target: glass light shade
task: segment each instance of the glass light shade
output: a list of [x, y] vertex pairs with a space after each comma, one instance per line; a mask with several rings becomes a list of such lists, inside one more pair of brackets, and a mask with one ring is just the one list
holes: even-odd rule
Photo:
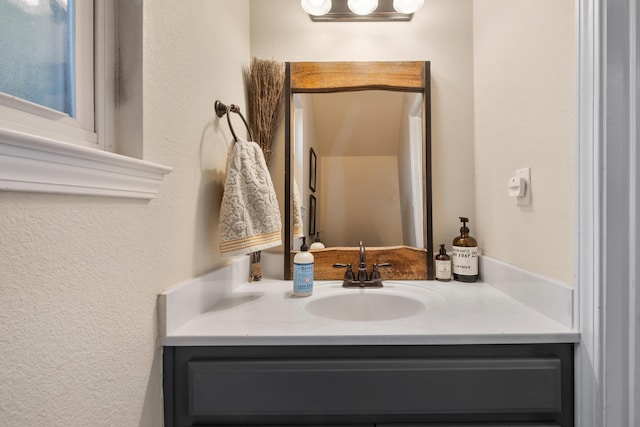
[[371, 13], [377, 9], [378, 5], [378, 0], [348, 0], [348, 8], [354, 13], [360, 15], [366, 15]]
[[410, 14], [417, 12], [424, 4], [424, 0], [394, 0], [393, 3], [394, 10], [399, 13], [403, 13]]
[[332, 7], [332, 0], [301, 0], [301, 5], [305, 12], [311, 15], [320, 16], [324, 15], [328, 13]]

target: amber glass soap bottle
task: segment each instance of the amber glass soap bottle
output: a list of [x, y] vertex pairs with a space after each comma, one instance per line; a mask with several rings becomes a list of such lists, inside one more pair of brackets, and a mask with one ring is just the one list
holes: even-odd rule
[[452, 262], [453, 277], [455, 281], [465, 282], [475, 282], [478, 278], [478, 248], [477, 241], [469, 235], [469, 229], [466, 225], [469, 218], [459, 217], [463, 225], [460, 229], [460, 235], [453, 239]]
[[446, 252], [445, 245], [441, 243], [439, 253], [435, 258], [435, 276], [436, 280], [441, 281], [450, 281], [451, 277], [451, 260], [450, 256]]

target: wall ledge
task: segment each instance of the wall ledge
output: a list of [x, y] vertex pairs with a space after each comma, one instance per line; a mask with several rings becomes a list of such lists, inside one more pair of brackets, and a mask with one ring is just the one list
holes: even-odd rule
[[85, 147], [3, 128], [0, 128], [0, 191], [16, 191], [105, 196], [146, 199], [155, 199], [165, 175], [173, 168], [93, 148]]

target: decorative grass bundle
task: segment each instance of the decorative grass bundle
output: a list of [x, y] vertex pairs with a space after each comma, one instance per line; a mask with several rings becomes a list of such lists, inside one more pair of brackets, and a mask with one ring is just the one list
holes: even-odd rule
[[254, 140], [261, 148], [268, 164], [270, 156], [273, 137], [282, 118], [280, 106], [284, 87], [284, 64], [273, 60], [265, 60], [253, 58], [249, 67], [244, 70], [244, 74], [248, 95], [248, 112], [250, 127], [252, 131]]
[[[248, 95], [248, 109], [249, 123], [254, 140], [260, 147], [267, 163], [269, 162], [273, 137], [282, 118], [280, 108], [284, 86], [284, 64], [276, 61], [253, 58], [249, 67], [244, 70], [244, 77]], [[260, 281], [262, 277], [260, 263], [260, 251], [251, 254], [251, 263], [249, 277], [249, 281]]]

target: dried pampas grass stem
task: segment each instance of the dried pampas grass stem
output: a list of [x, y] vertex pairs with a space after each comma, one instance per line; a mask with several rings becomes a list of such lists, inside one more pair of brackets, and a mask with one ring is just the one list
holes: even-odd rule
[[249, 120], [255, 141], [261, 148], [268, 163], [270, 157], [272, 140], [282, 117], [280, 105], [284, 86], [284, 64], [276, 61], [253, 58], [249, 67], [245, 69], [244, 74], [248, 95], [248, 112]]

